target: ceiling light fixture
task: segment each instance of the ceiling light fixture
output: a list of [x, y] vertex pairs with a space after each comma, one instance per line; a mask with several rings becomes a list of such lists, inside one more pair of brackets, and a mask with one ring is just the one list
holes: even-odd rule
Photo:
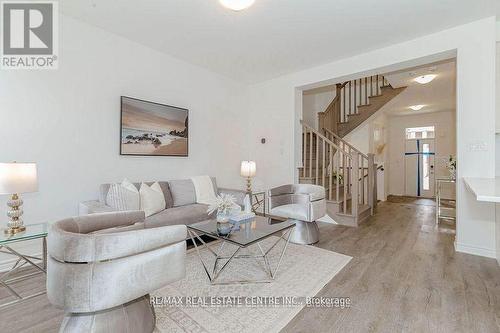
[[220, 4], [227, 8], [228, 8], [235, 11], [240, 11], [246, 9], [252, 5], [256, 1], [254, 0], [219, 0]]
[[426, 84], [432, 81], [437, 75], [435, 74], [426, 74], [428, 75], [424, 75], [416, 77], [414, 80], [415, 81], [421, 84]]
[[415, 111], [417, 111], [423, 108], [425, 105], [413, 105], [409, 107], [411, 109]]

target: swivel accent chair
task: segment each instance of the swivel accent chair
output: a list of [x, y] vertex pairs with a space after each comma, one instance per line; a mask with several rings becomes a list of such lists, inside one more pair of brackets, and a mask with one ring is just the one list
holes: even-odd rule
[[270, 215], [294, 220], [296, 224], [291, 236], [290, 241], [297, 244], [312, 244], [319, 241], [319, 229], [316, 220], [322, 217], [326, 214], [326, 209], [325, 190], [322, 186], [306, 184], [293, 184], [276, 187], [268, 191], [269, 205], [269, 211]]
[[65, 315], [59, 332], [135, 332], [152, 332], [155, 327], [155, 314], [149, 300], [149, 292], [156, 290], [185, 276], [186, 236], [186, 225], [178, 225], [144, 229], [144, 211], [129, 211], [97, 214], [65, 219], [51, 224], [48, 235], [47, 295], [51, 303], [65, 311]]

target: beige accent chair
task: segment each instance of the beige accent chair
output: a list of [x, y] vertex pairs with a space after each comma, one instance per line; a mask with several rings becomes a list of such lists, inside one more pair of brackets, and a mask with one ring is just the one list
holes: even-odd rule
[[316, 220], [326, 215], [325, 188], [317, 185], [303, 184], [292, 184], [276, 187], [268, 191], [269, 205], [269, 215], [284, 218], [294, 221], [296, 224], [289, 241], [298, 244], [312, 244], [319, 241], [319, 229]]
[[155, 314], [149, 299], [149, 293], [177, 280], [181, 279], [185, 276], [186, 238], [186, 225], [168, 226], [148, 229], [144, 228], [144, 211], [126, 211], [96, 214], [61, 220], [50, 225], [48, 240], [47, 294], [51, 303], [65, 311], [65, 315], [59, 332], [152, 332], [155, 327]]

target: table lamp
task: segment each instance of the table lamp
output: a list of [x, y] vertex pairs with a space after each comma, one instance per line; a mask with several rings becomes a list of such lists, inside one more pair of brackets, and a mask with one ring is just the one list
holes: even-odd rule
[[247, 192], [250, 193], [252, 192], [251, 185], [251, 178], [255, 176], [256, 174], [256, 163], [253, 161], [242, 161], [241, 164], [241, 168], [240, 175], [247, 178]]
[[8, 208], [7, 215], [9, 219], [7, 226], [9, 227], [3, 231], [7, 234], [13, 234], [24, 231], [25, 227], [22, 219], [23, 211], [21, 208], [23, 202], [19, 195], [19, 194], [24, 193], [36, 192], [38, 190], [37, 175], [37, 168], [35, 163], [0, 163], [0, 194], [7, 194], [12, 196], [7, 203]]

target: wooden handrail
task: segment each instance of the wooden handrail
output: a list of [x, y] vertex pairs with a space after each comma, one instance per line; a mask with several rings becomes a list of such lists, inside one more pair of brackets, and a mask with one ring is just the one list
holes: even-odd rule
[[[382, 169], [383, 167], [383, 165], [378, 165], [376, 169], [377, 171]], [[368, 173], [364, 175], [363, 178], [364, 178], [368, 177]], [[365, 170], [369, 170], [369, 168], [364, 168], [363, 172]], [[361, 179], [362, 178], [358, 179], [361, 180]]]
[[300, 119], [300, 123], [309, 130], [315, 133], [315, 135], [316, 135], [335, 148], [340, 151], [342, 151], [343, 154], [348, 156], [348, 157], [352, 158], [352, 155], [344, 150], [342, 149], [336, 144], [320, 133], [312, 127], [301, 120]]
[[341, 89], [345, 87], [350, 81], [346, 81], [346, 82], [339, 84], [340, 85], [339, 88]]
[[349, 147], [353, 150], [360, 154], [362, 156], [366, 159], [368, 159], [368, 156], [360, 151], [352, 145], [348, 143], [348, 142], [344, 140], [340, 137], [331, 131], [325, 128], [322, 129], [326, 131], [326, 132], [334, 137], [338, 140], [342, 141], [344, 145], [345, 145]]
[[[302, 132], [302, 161], [301, 174], [306, 182], [326, 187], [328, 200], [335, 200], [340, 203], [339, 210], [342, 214], [358, 217], [360, 205], [369, 205], [372, 211], [375, 207], [376, 193], [373, 193], [376, 189], [376, 167], [373, 154], [365, 155], [345, 141], [329, 131], [320, 132], [301, 120]], [[348, 200], [352, 200], [352, 205], [347, 204]]]
[[319, 122], [319, 130], [327, 129], [337, 134], [339, 124], [348, 122], [349, 116], [358, 114], [358, 106], [369, 105], [369, 98], [380, 95], [382, 87], [386, 86], [387, 79], [382, 75], [378, 74], [335, 84], [336, 96], [323, 112], [318, 112]]

